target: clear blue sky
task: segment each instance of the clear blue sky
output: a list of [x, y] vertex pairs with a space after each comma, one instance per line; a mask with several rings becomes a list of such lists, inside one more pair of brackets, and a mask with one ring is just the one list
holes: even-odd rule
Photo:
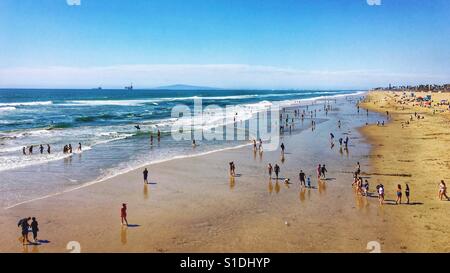
[[[381, 0], [381, 6], [369, 6], [365, 0], [137, 0], [130, 1], [114, 0], [81, 0], [81, 6], [68, 6], [65, 0], [0, 0], [0, 87], [16, 86], [57, 87], [88, 86], [98, 84], [114, 87], [132, 81], [144, 87], [176, 83], [203, 84], [224, 87], [310, 88], [335, 87], [359, 88], [388, 83], [450, 82], [450, 0]], [[204, 65], [215, 65], [213, 69]]]

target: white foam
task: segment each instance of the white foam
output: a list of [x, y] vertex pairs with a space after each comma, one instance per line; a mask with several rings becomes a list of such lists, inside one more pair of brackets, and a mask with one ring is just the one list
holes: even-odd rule
[[12, 107], [19, 106], [30, 106], [47, 105], [51, 105], [54, 103], [51, 101], [36, 101], [32, 102], [22, 102], [0, 103], [0, 106], [8, 106]]
[[0, 107], [0, 112], [5, 112], [12, 111], [16, 110], [16, 108], [12, 106], [7, 106], [9, 107]]
[[197, 157], [219, 152], [229, 150], [237, 149], [251, 145], [251, 142], [246, 144], [240, 145], [232, 147], [228, 147], [196, 154], [177, 156], [170, 158], [163, 159], [145, 163], [141, 164], [141, 165], [129, 167], [129, 168], [113, 174], [105, 176], [99, 179], [89, 182], [83, 184], [79, 186], [61, 191], [36, 198], [20, 202], [3, 208], [6, 210], [16, 207], [20, 205], [29, 203], [60, 195], [66, 193], [81, 189], [89, 186], [104, 182], [112, 178], [132, 171], [146, 166], [174, 160], [178, 159], [189, 158]]

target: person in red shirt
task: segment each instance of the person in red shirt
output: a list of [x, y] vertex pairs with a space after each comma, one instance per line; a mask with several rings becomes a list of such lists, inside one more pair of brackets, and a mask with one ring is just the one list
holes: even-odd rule
[[121, 222], [123, 226], [124, 224], [124, 220], [125, 222], [128, 227], [127, 214], [127, 207], [125, 203], [122, 204], [121, 213]]

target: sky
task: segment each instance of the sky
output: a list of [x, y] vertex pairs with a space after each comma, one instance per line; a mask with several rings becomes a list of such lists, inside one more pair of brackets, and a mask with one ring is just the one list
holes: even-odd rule
[[[99, 86], [106, 88], [122, 88], [132, 82], [136, 88], [146, 88], [174, 84], [185, 84], [229, 88], [290, 89], [363, 89], [380, 86], [425, 83], [450, 83], [450, 1], [444, 0], [211, 0], [0, 0], [0, 88], [91, 88]], [[380, 2], [380, 5], [369, 5], [368, 2]], [[80, 1], [80, 5], [67, 4]]]

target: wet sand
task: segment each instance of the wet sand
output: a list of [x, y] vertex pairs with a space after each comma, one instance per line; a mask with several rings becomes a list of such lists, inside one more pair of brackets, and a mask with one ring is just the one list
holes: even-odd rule
[[[450, 252], [450, 201], [438, 201], [438, 183], [443, 179], [448, 186], [450, 182], [450, 157], [448, 150], [450, 143], [450, 113], [447, 106], [439, 106], [428, 108], [413, 106], [413, 102], [406, 104], [396, 103], [395, 100], [399, 101], [403, 92], [370, 92], [366, 103], [361, 104], [361, 106], [384, 114], [389, 110], [391, 117], [386, 126], [369, 125], [360, 130], [374, 146], [370, 156], [371, 176], [372, 180], [382, 182], [385, 186], [387, 199], [395, 200], [396, 185], [401, 183], [403, 190], [406, 182], [410, 184], [412, 205], [389, 206], [385, 211], [389, 218], [394, 220], [392, 230], [400, 241], [399, 250], [410, 252]], [[450, 93], [432, 93], [433, 102], [438, 102], [442, 99], [450, 99]], [[419, 120], [414, 116], [415, 111], [425, 118]], [[417, 92], [416, 97], [425, 96], [429, 93], [422, 93]], [[406, 124], [412, 114], [413, 120]], [[435, 115], [432, 110], [436, 110]]]
[[[418, 250], [408, 241], [404, 242], [403, 230], [394, 211], [421, 209], [426, 206], [379, 207], [377, 198], [368, 198], [356, 195], [351, 187], [353, 170], [357, 161], [361, 162], [363, 172], [374, 172], [372, 165], [377, 166], [373, 156], [375, 151], [357, 128], [381, 117], [377, 114], [357, 113], [354, 100], [340, 99], [326, 117], [321, 105], [316, 106], [318, 118], [326, 119], [313, 132], [309, 127], [311, 120], [297, 121], [296, 127], [303, 127], [304, 131], [291, 135], [287, 132], [282, 141], [286, 146], [285, 161], [281, 161], [280, 150], [254, 154], [251, 146], [190, 158], [178, 159], [148, 166], [150, 185], [143, 185], [141, 169], [129, 172], [100, 183], [74, 191], [24, 204], [0, 212], [0, 231], [3, 235], [0, 239], [0, 252], [68, 252], [65, 245], [70, 241], [79, 241], [82, 252], [369, 252], [366, 248], [369, 241], [379, 241], [383, 252], [396, 252]], [[20, 232], [15, 223], [24, 216], [36, 216], [40, 224], [39, 238], [50, 242], [35, 246], [23, 247], [18, 240]], [[269, 180], [266, 167], [269, 162], [273, 164], [278, 163], [281, 168], [281, 177], [289, 177], [293, 184], [287, 186], [281, 181]], [[349, 135], [350, 143], [348, 153], [339, 150], [339, 144], [330, 148], [329, 132], [334, 132], [336, 139]], [[298, 173], [301, 169], [311, 176], [313, 189], [301, 189], [298, 182]], [[128, 220], [131, 227], [121, 227], [120, 222], [120, 207], [123, 202], [128, 203]], [[316, 165], [326, 163], [328, 172], [326, 181], [319, 183], [316, 177]], [[231, 160], [235, 162], [239, 176], [231, 180], [228, 174], [228, 164]], [[436, 212], [444, 212], [445, 204], [430, 199]], [[418, 201], [419, 188], [411, 182], [413, 199]], [[380, 144], [371, 136], [370, 141], [376, 145]], [[336, 125], [339, 118], [342, 123], [341, 129]], [[414, 236], [406, 236], [414, 240], [423, 240]], [[422, 214], [410, 212], [409, 217]], [[371, 180], [371, 192], [376, 184]], [[435, 251], [445, 250], [443, 245]]]

